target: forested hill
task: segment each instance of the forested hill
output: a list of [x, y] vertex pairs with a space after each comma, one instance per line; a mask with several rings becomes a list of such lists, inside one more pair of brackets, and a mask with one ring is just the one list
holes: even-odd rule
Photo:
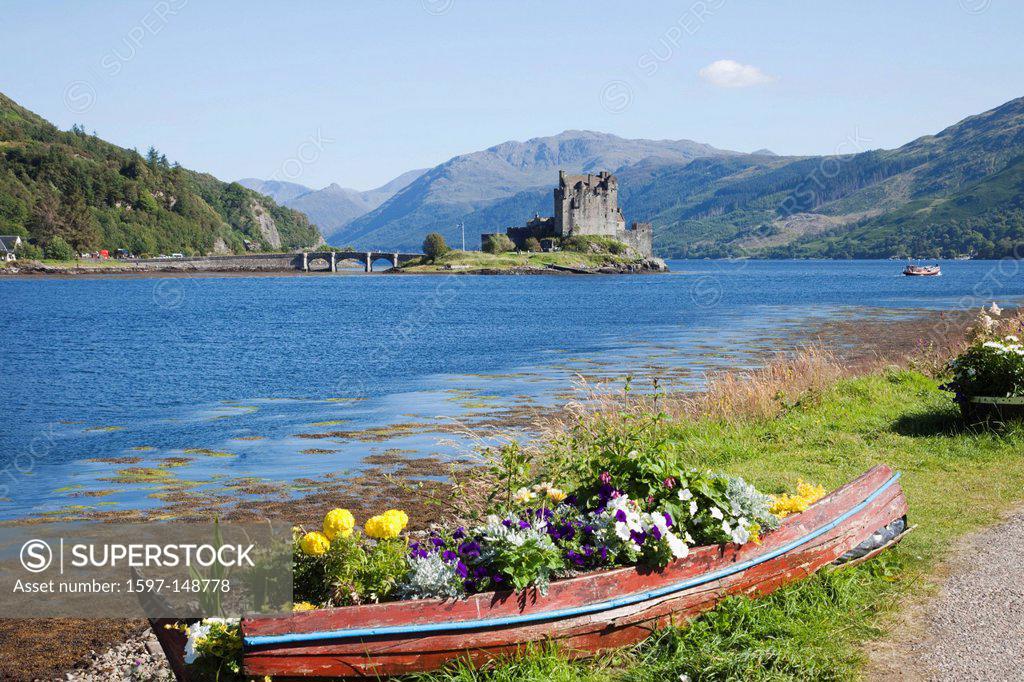
[[259, 250], [288, 250], [316, 245], [322, 240], [318, 231], [302, 213], [276, 205], [274, 201], [239, 184], [222, 182], [210, 175], [184, 169], [151, 148], [145, 156], [109, 143], [77, 127], [65, 132], [0, 93], [0, 234], [18, 234], [41, 247], [60, 237], [78, 251], [125, 248], [137, 254], [184, 253], [191, 255]]
[[1024, 98], [1019, 98], [891, 150], [875, 150], [837, 157], [745, 157], [698, 159], [689, 164], [655, 167], [641, 174], [636, 167], [618, 173], [622, 200], [630, 215], [654, 222], [656, 251], [669, 256], [744, 256], [857, 258], [876, 257], [927, 258], [965, 256], [991, 258], [1024, 254]]

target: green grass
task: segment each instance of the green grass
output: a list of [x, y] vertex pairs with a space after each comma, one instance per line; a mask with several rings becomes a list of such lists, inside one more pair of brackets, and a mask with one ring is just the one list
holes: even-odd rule
[[959, 536], [997, 520], [1004, 511], [1024, 498], [1024, 428], [1014, 425], [1002, 431], [966, 429], [946, 393], [939, 391], [935, 381], [915, 371], [895, 371], [841, 382], [828, 391], [798, 404], [776, 419], [726, 423], [706, 420], [670, 426], [675, 454], [694, 465], [740, 474], [767, 491], [791, 490], [799, 476], [834, 488], [880, 462], [902, 471], [911, 522], [920, 526], [902, 545], [865, 565], [832, 573], [824, 572], [756, 601], [733, 597], [686, 628], [664, 630], [640, 645], [583, 662], [569, 662], [553, 648], [535, 649], [523, 656], [475, 671], [465, 665], [417, 678], [424, 682], [580, 680], [612, 680], [623, 682], [678, 680], [684, 674], [695, 680], [854, 680], [863, 664], [865, 644], [885, 632], [887, 620], [903, 597], [929, 593], [929, 574]]
[[604, 265], [627, 263], [633, 260], [623, 256], [608, 254], [589, 254], [570, 252], [515, 253], [491, 254], [483, 252], [453, 250], [432, 262], [414, 261], [402, 266], [401, 270], [415, 272], [446, 271], [446, 266], [464, 269], [509, 269], [517, 267], [532, 267], [543, 268], [549, 265], [558, 265], [568, 267], [598, 267]]

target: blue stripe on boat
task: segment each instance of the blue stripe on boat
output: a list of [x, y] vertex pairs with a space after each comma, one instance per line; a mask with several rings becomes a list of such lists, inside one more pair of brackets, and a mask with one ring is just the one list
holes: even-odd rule
[[901, 473], [895, 473], [890, 479], [859, 503], [832, 521], [781, 547], [754, 558], [677, 583], [654, 590], [587, 605], [508, 617], [439, 623], [371, 628], [358, 628], [318, 632], [293, 633], [278, 635], [263, 635], [244, 637], [244, 644], [249, 647], [323, 640], [332, 640], [397, 635], [411, 635], [438, 632], [456, 631], [513, 625], [592, 614], [638, 603], [688, 589], [730, 576], [789, 552], [826, 533], [865, 508], [900, 478]]

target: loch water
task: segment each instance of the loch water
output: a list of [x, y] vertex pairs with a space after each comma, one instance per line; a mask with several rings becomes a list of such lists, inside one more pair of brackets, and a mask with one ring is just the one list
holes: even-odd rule
[[[198, 481], [237, 478], [284, 480], [359, 469], [362, 458], [394, 447], [409, 455], [450, 454], [459, 447], [450, 434], [430, 427], [565, 401], [575, 376], [618, 382], [628, 375], [660, 375], [671, 389], [698, 386], [706, 370], [751, 366], [771, 350], [788, 350], [816, 322], [886, 313], [898, 325], [901, 311], [979, 307], [994, 300], [1009, 306], [1024, 297], [1024, 272], [1016, 261], [944, 261], [942, 277], [902, 277], [902, 263], [893, 261], [674, 261], [668, 274], [627, 276], [319, 275], [145, 278], [3, 278], [0, 287], [5, 307], [0, 333], [3, 422], [0, 439], [0, 520], [55, 515], [69, 508], [138, 508], [158, 505], [145, 486], [117, 485], [104, 481], [117, 466], [94, 460], [127, 457], [146, 468], [174, 456], [191, 459], [174, 473]], [[350, 436], [311, 440], [298, 435], [339, 430]], [[334, 450], [328, 454], [303, 454], [309, 447]], [[369, 429], [384, 429], [374, 438], [359, 437]], [[103, 489], [102, 498], [82, 494]]]

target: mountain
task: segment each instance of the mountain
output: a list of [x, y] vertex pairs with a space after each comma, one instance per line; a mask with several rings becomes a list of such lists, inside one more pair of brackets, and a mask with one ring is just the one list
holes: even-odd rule
[[247, 178], [237, 181], [243, 185], [269, 196], [279, 203], [304, 213], [318, 226], [327, 239], [331, 239], [351, 221], [373, 210], [424, 173], [424, 168], [405, 172], [382, 186], [374, 189], [363, 191], [342, 187], [335, 183], [317, 191], [296, 183]]
[[313, 191], [312, 188], [296, 183], [272, 180], [262, 180], [255, 178], [244, 178], [237, 181], [241, 185], [260, 193], [268, 196], [278, 203], [284, 205], [289, 201], [303, 194]]
[[1024, 247], [1020, 207], [1020, 166], [1024, 150], [1024, 98], [1020, 98], [894, 149], [831, 157], [751, 157], [699, 160], [682, 167], [666, 169], [659, 178], [631, 181], [629, 168], [619, 174], [625, 208], [654, 223], [656, 251], [667, 256], [878, 257], [999, 256], [1011, 254], [1018, 244]]
[[65, 132], [0, 93], [0, 233], [21, 235], [40, 247], [59, 235], [79, 251], [124, 248], [142, 254], [181, 252], [191, 254], [241, 252], [248, 249], [273, 250], [296, 249], [321, 243], [321, 235], [305, 216], [237, 183], [225, 183], [211, 176], [170, 164], [154, 147], [144, 156], [104, 141], [78, 127]]
[[[559, 170], [578, 172], [614, 171], [647, 159], [684, 164], [696, 158], [733, 156], [739, 154], [688, 140], [659, 140], [625, 139], [613, 135], [590, 131], [568, 130], [558, 135], [531, 139], [524, 142], [506, 142], [481, 151], [457, 156], [427, 171], [374, 210], [356, 219], [335, 233], [335, 240], [367, 247], [417, 248], [427, 232], [438, 231], [454, 244], [461, 232], [456, 225], [461, 221], [467, 224], [467, 246], [478, 247], [480, 231], [492, 231], [508, 225], [519, 224], [543, 206], [543, 213], [551, 213], [550, 191], [557, 182]], [[547, 203], [536, 201], [546, 193]], [[491, 221], [506, 220], [504, 224]]]
[[334, 183], [322, 189], [310, 191], [285, 202], [287, 206], [304, 213], [319, 226], [327, 239], [332, 239], [335, 233], [352, 220], [368, 212], [372, 208], [359, 191], [342, 187]]

